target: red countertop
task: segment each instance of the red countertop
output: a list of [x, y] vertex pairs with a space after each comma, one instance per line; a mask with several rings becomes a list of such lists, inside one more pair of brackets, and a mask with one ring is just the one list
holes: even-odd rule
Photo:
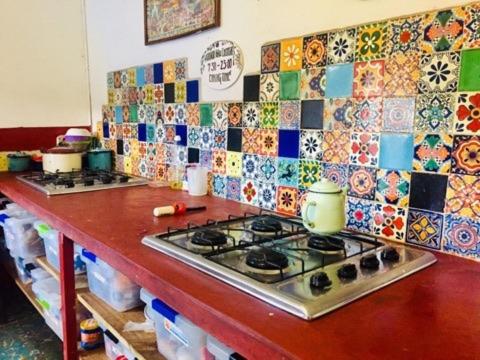
[[[430, 267], [313, 321], [306, 321], [284, 312], [224, 283], [141, 244], [143, 235], [167, 231], [167, 226], [185, 226], [187, 222], [204, 223], [208, 218], [223, 219], [229, 214], [240, 214], [253, 208], [234, 202], [212, 197], [193, 198], [184, 193], [163, 188], [139, 187], [48, 197], [15, 179], [11, 174], [0, 174], [0, 191], [101, 258], [164, 301], [202, 328], [250, 359], [432, 359], [480, 359], [480, 263], [436, 252], [438, 262]], [[154, 218], [151, 214], [153, 207], [179, 200], [192, 205], [207, 204], [208, 211], [179, 217]]]

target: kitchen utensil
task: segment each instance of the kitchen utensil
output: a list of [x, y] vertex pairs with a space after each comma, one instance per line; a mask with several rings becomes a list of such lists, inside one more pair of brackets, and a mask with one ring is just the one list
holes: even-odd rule
[[86, 151], [91, 142], [92, 138], [91, 134], [87, 129], [73, 128], [68, 130], [67, 130], [66, 134], [58, 136], [56, 140], [58, 146], [64, 144], [78, 151]]
[[11, 172], [20, 172], [28, 170], [30, 168], [30, 164], [31, 156], [25, 153], [17, 152], [18, 153], [9, 154], [7, 155], [8, 161], [8, 170]]
[[44, 171], [53, 173], [60, 172], [68, 172], [81, 170], [82, 166], [82, 153], [74, 150], [73, 148], [59, 147], [54, 147], [44, 152], [42, 158], [43, 167]]
[[104, 149], [94, 149], [87, 152], [88, 160], [88, 168], [92, 170], [101, 170], [110, 171], [112, 167], [112, 151]]
[[208, 171], [207, 167], [193, 166], [187, 168], [187, 173], [188, 191], [190, 195], [195, 196], [202, 196], [207, 194], [207, 187], [208, 181], [207, 179]]
[[206, 206], [191, 207], [187, 207], [186, 203], [180, 202], [176, 202], [171, 205], [153, 208], [153, 215], [157, 217], [168, 215], [182, 215], [186, 213], [187, 212], [198, 211], [202, 211], [206, 209]]
[[322, 235], [334, 234], [342, 230], [345, 225], [345, 201], [346, 189], [343, 190], [334, 183], [326, 179], [322, 179], [311, 186], [306, 195], [305, 201], [302, 207], [302, 217], [304, 225], [311, 232]]

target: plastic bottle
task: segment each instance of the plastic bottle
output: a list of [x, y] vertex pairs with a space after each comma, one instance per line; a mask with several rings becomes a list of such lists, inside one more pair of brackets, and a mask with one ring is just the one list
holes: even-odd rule
[[185, 166], [179, 161], [178, 154], [178, 150], [179, 142], [181, 141], [181, 137], [177, 134], [174, 139], [175, 142], [174, 161], [169, 170], [168, 179], [170, 188], [174, 190], [183, 190], [183, 181], [185, 170]]

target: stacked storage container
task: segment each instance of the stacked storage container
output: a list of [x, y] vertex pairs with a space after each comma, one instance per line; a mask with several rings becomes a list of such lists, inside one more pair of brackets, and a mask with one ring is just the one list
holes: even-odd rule
[[87, 266], [87, 271], [88, 283], [90, 291], [103, 300], [109, 305], [119, 312], [127, 311], [136, 307], [141, 304], [139, 295], [140, 291], [140, 287], [133, 282], [124, 275], [100, 259], [94, 254], [83, 249], [82, 252], [82, 258]]
[[112, 360], [116, 360], [120, 357], [123, 357], [123, 359], [133, 360], [137, 358], [133, 355], [127, 347], [122, 344], [110, 331], [106, 329], [101, 324], [101, 326], [104, 331], [104, 336], [105, 352], [108, 359]]

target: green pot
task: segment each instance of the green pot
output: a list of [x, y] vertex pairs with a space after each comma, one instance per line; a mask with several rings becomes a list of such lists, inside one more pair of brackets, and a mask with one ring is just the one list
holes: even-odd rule
[[23, 153], [16, 153], [12, 154], [8, 154], [7, 156], [8, 160], [8, 170], [11, 172], [20, 172], [29, 170], [30, 167], [31, 155], [30, 155]]
[[94, 150], [88, 151], [87, 155], [88, 157], [88, 168], [92, 170], [99, 170], [110, 171], [112, 168], [112, 151], [103, 149], [96, 149]]

